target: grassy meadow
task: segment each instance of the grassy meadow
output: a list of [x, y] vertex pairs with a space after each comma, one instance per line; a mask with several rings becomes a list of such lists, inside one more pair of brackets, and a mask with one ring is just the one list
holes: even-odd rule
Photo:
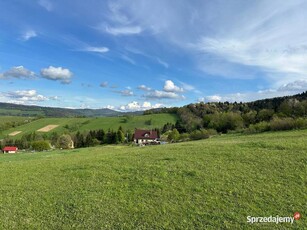
[[[199, 141], [148, 147], [114, 146], [104, 146], [63, 151], [59, 150], [39, 153], [23, 153], [12, 155], [0, 155], [0, 229], [306, 229], [307, 203], [307, 130], [282, 132], [251, 135], [224, 135]], [[292, 216], [295, 211], [301, 212], [302, 218], [293, 224], [285, 223], [247, 224], [247, 216]]]
[[24, 123], [29, 122], [27, 121], [34, 119], [30, 117], [31, 118], [27, 117], [11, 116], [0, 116], [0, 125], [5, 123], [8, 122], [26, 122]]
[[[171, 114], [153, 114], [151, 115], [130, 116], [124, 117], [108, 117], [86, 118], [42, 118], [20, 126], [5, 130], [0, 133], [0, 138], [3, 138], [11, 133], [17, 131], [21, 131], [21, 133], [11, 138], [20, 138], [23, 134], [33, 132], [44, 127], [48, 125], [58, 125], [58, 127], [48, 132], [50, 133], [53, 132], [57, 132], [62, 133], [66, 131], [72, 133], [78, 130], [82, 132], [83, 131], [103, 129], [106, 131], [110, 128], [111, 129], [117, 130], [120, 125], [125, 129], [129, 129], [133, 130], [136, 128], [144, 128], [148, 129], [153, 128], [160, 128], [168, 122], [175, 124], [178, 116]], [[20, 119], [22, 117], [15, 117], [16, 119]]]

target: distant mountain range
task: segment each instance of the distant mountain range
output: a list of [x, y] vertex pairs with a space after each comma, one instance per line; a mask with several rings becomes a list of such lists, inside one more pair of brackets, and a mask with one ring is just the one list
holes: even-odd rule
[[90, 117], [117, 116], [132, 115], [143, 114], [143, 111], [131, 112], [120, 112], [105, 108], [101, 109], [73, 109], [63, 108], [47, 107], [27, 105], [14, 104], [10, 103], [0, 103], [0, 116], [33, 116], [56, 117]]

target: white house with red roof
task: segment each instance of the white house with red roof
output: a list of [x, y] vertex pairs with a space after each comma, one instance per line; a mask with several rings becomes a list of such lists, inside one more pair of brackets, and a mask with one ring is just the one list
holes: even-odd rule
[[137, 144], [143, 144], [158, 143], [158, 135], [157, 131], [151, 130], [144, 130], [136, 129], [134, 135], [134, 142]]
[[7, 146], [2, 149], [3, 153], [16, 153], [18, 150], [18, 148], [14, 146]]

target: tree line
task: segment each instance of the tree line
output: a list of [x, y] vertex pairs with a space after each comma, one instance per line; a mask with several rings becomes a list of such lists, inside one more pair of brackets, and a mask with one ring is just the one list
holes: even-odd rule
[[[146, 111], [145, 114], [156, 113], [172, 113], [178, 115], [178, 121], [174, 124], [165, 124], [161, 132], [171, 134], [169, 140], [197, 139], [201, 137], [205, 138], [216, 133], [223, 133], [236, 132], [251, 133], [269, 131], [285, 130], [307, 128], [307, 92], [292, 96], [273, 98], [246, 103], [240, 102], [241, 103], [220, 102], [202, 103], [190, 104], [182, 107], [166, 108], [159, 110], [154, 110]], [[176, 137], [173, 139], [172, 135]]]

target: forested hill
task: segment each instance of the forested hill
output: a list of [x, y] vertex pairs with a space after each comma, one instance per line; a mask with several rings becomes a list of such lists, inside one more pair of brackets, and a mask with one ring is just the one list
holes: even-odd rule
[[146, 114], [155, 113], [173, 113], [178, 115], [179, 119], [175, 127], [180, 132], [191, 132], [195, 130], [208, 129], [214, 129], [220, 132], [227, 132], [231, 130], [244, 130], [250, 128], [269, 130], [277, 123], [281, 126], [277, 129], [287, 129], [289, 125], [294, 128], [305, 127], [301, 120], [297, 121], [298, 118], [307, 118], [307, 90], [306, 92], [292, 96], [278, 97], [270, 99], [266, 99], [243, 103], [244, 102], [236, 102], [232, 103], [228, 102], [220, 102], [200, 103], [190, 104], [182, 107], [166, 108], [159, 110], [152, 110], [146, 111]]
[[[0, 103], [0, 116], [30, 116], [59, 117], [93, 117], [110, 116], [114, 116], [125, 115], [128, 113], [123, 113], [116, 111], [108, 109], [72, 109], [62, 108], [46, 107], [36, 106], [22, 105], [7, 103]], [[136, 112], [136, 114], [140, 114], [142, 112]]]

